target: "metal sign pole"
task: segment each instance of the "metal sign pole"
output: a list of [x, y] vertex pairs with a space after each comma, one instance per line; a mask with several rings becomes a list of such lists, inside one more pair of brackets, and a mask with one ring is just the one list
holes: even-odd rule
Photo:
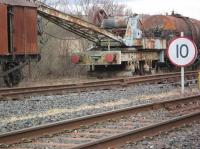
[[181, 93], [184, 94], [184, 67], [182, 65], [181, 70]]
[[[182, 65], [181, 70], [181, 93], [184, 94], [184, 67]], [[181, 37], [184, 37], [184, 32], [181, 32]]]

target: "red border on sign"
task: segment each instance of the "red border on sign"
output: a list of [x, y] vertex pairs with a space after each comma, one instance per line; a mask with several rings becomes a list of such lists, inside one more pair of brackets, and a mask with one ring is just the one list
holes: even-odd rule
[[[171, 63], [176, 66], [181, 67], [185, 67], [190, 65], [193, 64], [197, 57], [198, 51], [196, 44], [195, 45], [194, 41], [192, 41], [189, 37], [183, 36], [185, 37], [178, 37], [174, 38], [170, 41], [168, 46], [167, 49], [167, 55]], [[182, 38], [190, 40], [193, 44], [195, 48], [195, 55], [191, 62], [187, 63], [189, 64], [184, 65], [180, 65], [176, 64], [170, 59], [169, 54], [169, 48], [173, 41], [177, 39], [179, 39]]]

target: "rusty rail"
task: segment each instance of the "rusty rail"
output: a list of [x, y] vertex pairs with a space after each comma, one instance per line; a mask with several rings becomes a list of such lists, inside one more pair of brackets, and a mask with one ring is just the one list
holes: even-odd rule
[[[102, 122], [111, 119], [119, 118], [123, 116], [131, 115], [135, 113], [143, 112], [148, 110], [164, 108], [169, 107], [172, 105], [180, 104], [184, 104], [199, 103], [200, 97], [200, 95], [195, 95], [197, 96], [192, 96], [183, 98], [165, 101], [148, 104], [118, 110], [102, 113], [84, 117], [78, 118], [71, 120], [63, 121], [47, 125], [37, 126], [39, 127], [29, 128], [25, 129], [0, 135], [0, 144], [12, 144], [17, 142], [21, 142], [24, 138], [31, 138], [35, 137], [42, 136], [45, 134], [49, 134], [49, 132], [52, 134], [58, 134], [58, 133], [63, 131], [64, 130], [75, 129], [79, 128], [84, 125], [90, 125], [98, 122]], [[199, 113], [195, 114], [195, 115], [199, 117]], [[167, 124], [169, 123], [168, 121]], [[163, 124], [165, 123], [160, 123]]]
[[177, 128], [186, 124], [190, 124], [194, 122], [195, 121], [200, 120], [200, 112], [194, 112], [196, 113], [188, 114], [183, 116], [177, 117], [173, 119], [159, 123], [155, 124], [145, 127], [134, 130], [114, 136], [106, 138], [89, 143], [85, 144], [75, 147], [69, 148], [72, 149], [95, 149], [110, 148], [119, 147], [126, 144], [126, 142], [130, 142], [130, 141], [134, 142], [142, 140], [146, 137], [150, 137], [155, 136], [161, 133], [162, 132], [166, 132], [175, 128]]
[[[76, 92], [92, 90], [107, 89], [113, 88], [116, 87], [123, 87], [132, 85], [152, 83], [163, 82], [167, 81], [172, 82], [176, 81], [180, 79], [180, 73], [166, 73], [168, 74], [163, 74], [151, 75], [139, 77], [129, 77], [125, 78], [109, 79], [98, 81], [94, 81], [82, 83], [72, 84], [62, 85], [46, 86], [34, 87], [24, 88], [0, 89], [0, 94], [1, 100], [9, 100], [13, 98], [20, 97], [24, 97], [35, 94], [48, 94], [48, 93], [52, 94], [56, 93], [56, 94], [65, 92]], [[189, 78], [190, 77], [196, 78], [198, 74], [198, 71], [189, 71], [191, 72], [186, 72], [185, 77]], [[6, 98], [9, 97], [11, 98]]]

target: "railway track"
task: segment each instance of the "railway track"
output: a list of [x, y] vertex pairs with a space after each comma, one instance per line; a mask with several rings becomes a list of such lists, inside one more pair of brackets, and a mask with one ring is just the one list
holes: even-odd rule
[[[177, 81], [180, 80], [180, 73], [166, 73], [168, 74], [163, 74], [151, 75], [139, 77], [130, 77], [113, 79], [109, 79], [98, 81], [93, 81], [84, 83], [70, 84], [64, 85], [44, 86], [35, 87], [17, 88], [12, 88], [0, 89], [0, 100], [7, 100], [18, 99], [23, 99], [23, 97], [36, 95], [45, 94], [43, 95], [54, 94], [62, 94], [70, 92], [77, 92], [93, 90], [109, 89], [117, 87], [123, 87], [133, 85], [142, 84], [159, 83], [168, 82], [172, 83]], [[188, 71], [190, 72], [186, 72], [185, 76], [187, 80], [193, 79], [197, 78], [198, 72], [199, 71]]]
[[162, 132], [168, 131], [186, 124], [190, 124], [194, 121], [200, 121], [200, 95], [196, 95], [198, 96], [194, 96], [171, 100], [165, 101], [128, 108], [94, 115], [60, 122], [55, 123], [21, 130], [0, 135], [0, 148], [20, 149], [29, 148], [45, 148], [43, 147], [52, 148], [62, 148], [79, 149], [83, 148], [90, 149], [97, 149], [118, 147], [127, 143], [144, 139], [146, 137], [154, 136]]

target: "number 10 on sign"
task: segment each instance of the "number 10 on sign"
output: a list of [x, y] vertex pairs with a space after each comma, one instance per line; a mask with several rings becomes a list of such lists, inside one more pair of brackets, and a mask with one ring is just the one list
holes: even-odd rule
[[180, 57], [184, 58], [188, 57], [189, 51], [189, 49], [187, 45], [185, 44], [183, 44], [183, 46], [182, 44], [180, 48], [178, 44], [176, 47], [176, 54], [177, 58], [181, 58]]

